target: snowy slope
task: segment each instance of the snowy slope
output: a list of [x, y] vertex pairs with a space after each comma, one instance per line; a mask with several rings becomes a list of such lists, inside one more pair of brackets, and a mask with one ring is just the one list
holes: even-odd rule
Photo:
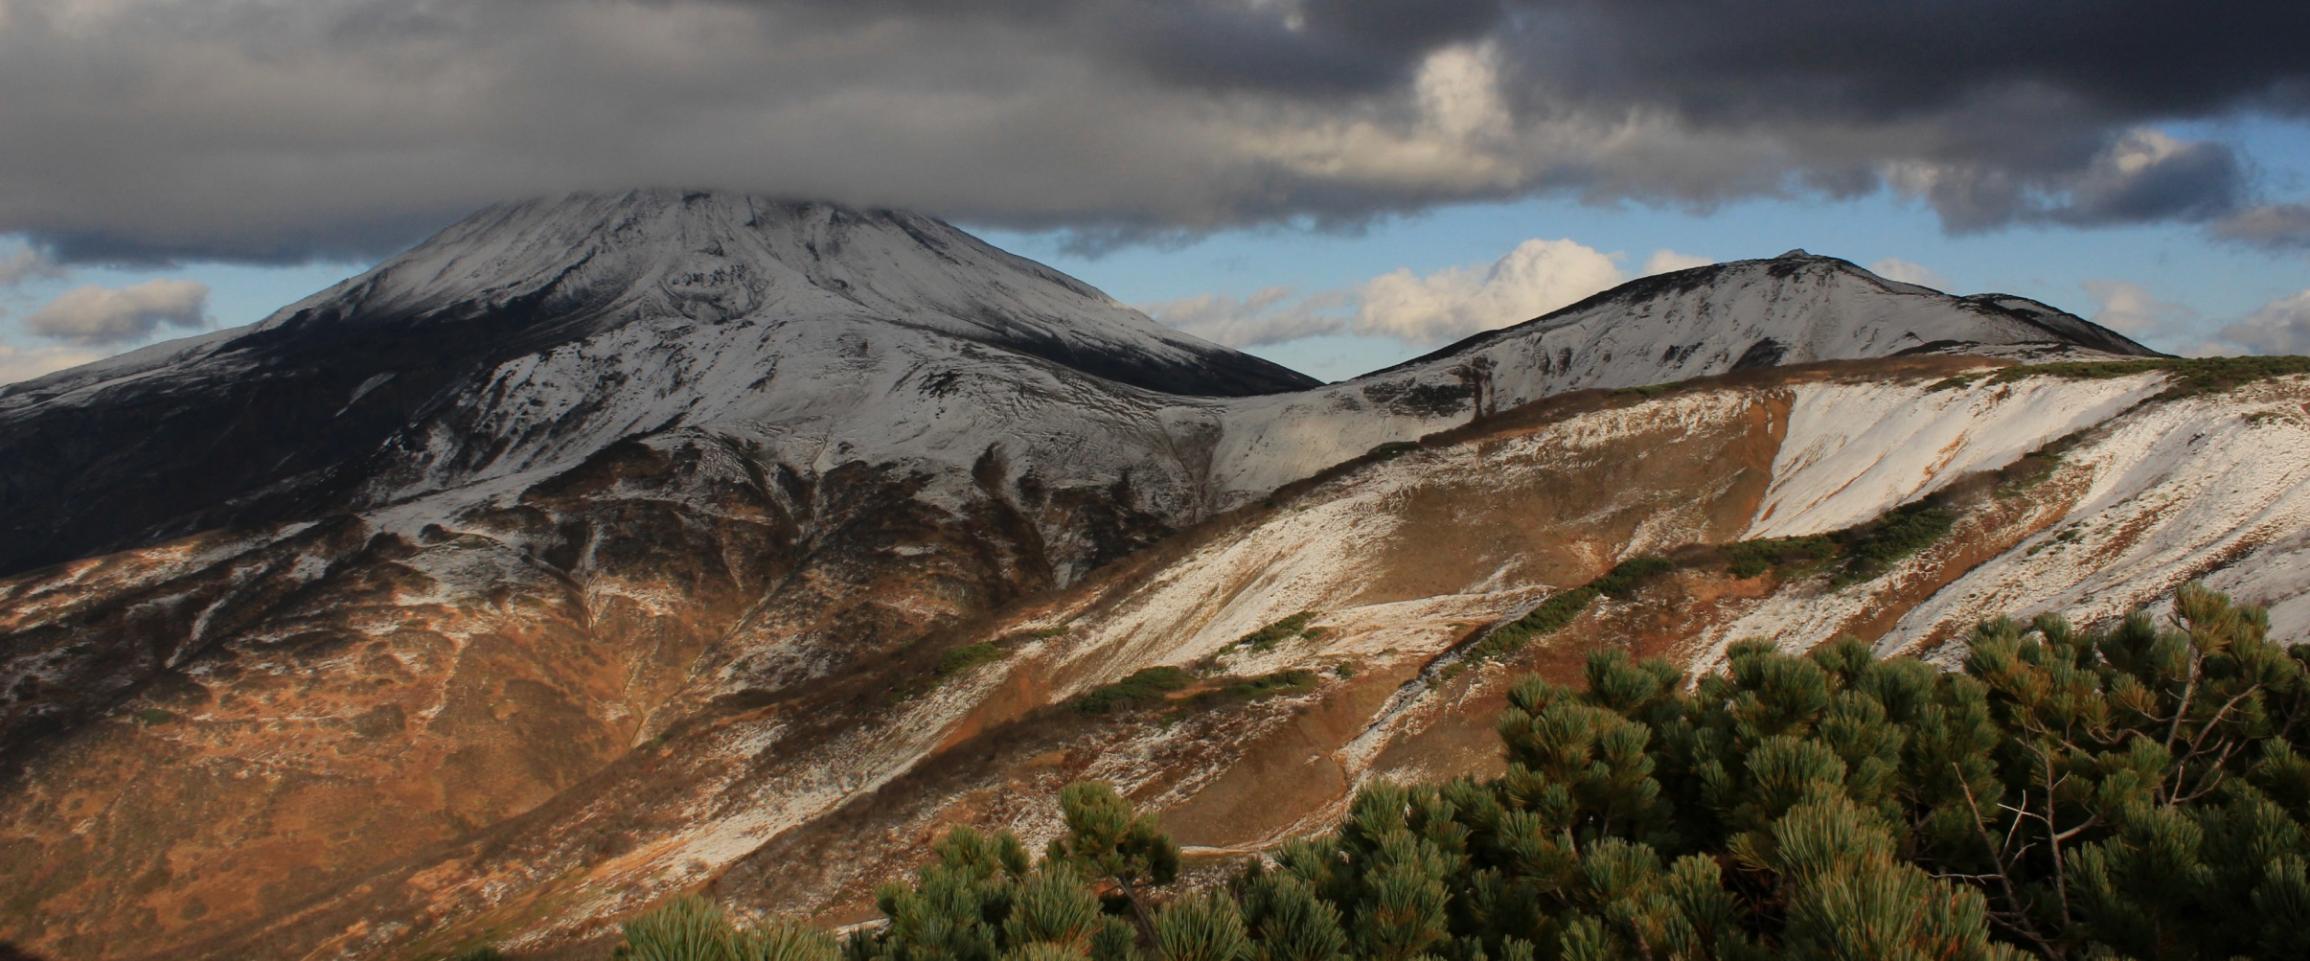
[[2304, 407], [2310, 390], [2298, 381], [2258, 385], [2231, 393], [2161, 404], [2113, 421], [2065, 453], [2055, 482], [2067, 482], [2075, 493], [2062, 518], [1973, 570], [1904, 617], [1880, 644], [1886, 650], [1903, 650], [1946, 629], [1994, 616], [2058, 612], [2092, 622], [2119, 617], [2195, 578], [2250, 603], [2269, 604], [2274, 636], [2296, 642], [2310, 635], [2310, 498], [2310, 407]]
[[1957, 298], [1879, 278], [1842, 261], [1796, 253], [1651, 277], [1392, 369], [1331, 386], [1164, 327], [1064, 274], [997, 250], [931, 217], [717, 193], [642, 191], [519, 203], [485, 210], [376, 268], [247, 327], [164, 345], [0, 390], [0, 455], [24, 466], [5, 479], [9, 510], [0, 516], [0, 573], [200, 531], [398, 505], [396, 516], [427, 521], [508, 496], [621, 440], [696, 431], [759, 443], [768, 461], [823, 470], [851, 460], [964, 477], [992, 449], [1046, 482], [1131, 481], [1146, 511], [1184, 525], [1369, 450], [1564, 391], [1661, 383], [1754, 366], [1923, 351], [2064, 356], [2142, 348], [2081, 320], [2018, 297]]
[[1731, 262], [1643, 278], [1524, 324], [1485, 333], [1404, 364], [1312, 391], [1242, 399], [1228, 404], [1216, 481], [1227, 495], [1240, 500], [1384, 444], [1469, 420], [1569, 391], [1664, 384], [1743, 369], [1911, 354], [1960, 354], [2029, 362], [2152, 355], [2146, 348], [2097, 325], [2026, 298], [1995, 294], [1959, 297], [1879, 277], [1847, 261], [1793, 251], [1774, 259]]
[[2133, 377], [2071, 382], [2050, 378], [2027, 378], [2008, 385], [1923, 391], [1903, 382], [1800, 384], [1773, 468], [1773, 481], [1745, 537], [1764, 538], [1818, 534], [1861, 524], [1900, 504], [1925, 496], [1968, 474], [2001, 467], [2061, 436], [2105, 421], [2158, 393], [2164, 386], [2161, 375], [2145, 374]]
[[627, 324], [687, 320], [708, 325], [752, 319], [777, 324], [868, 318], [1013, 349], [1141, 387], [1181, 394], [1245, 394], [1309, 386], [1305, 377], [1165, 327], [1063, 273], [996, 249], [944, 222], [917, 214], [709, 192], [636, 191], [617, 195], [582, 195], [501, 206], [480, 212], [376, 270], [282, 311], [259, 326], [266, 331], [345, 323], [392, 323], [465, 305], [496, 309], [537, 299], [565, 322], [596, 330]]
[[[1097, 580], [990, 631], [1064, 627], [1018, 647], [947, 701], [892, 724], [889, 745], [947, 713], [952, 732], [985, 730], [974, 710], [1014, 716], [1159, 663], [1228, 678], [1299, 668], [1322, 680], [1278, 707], [1202, 719], [1191, 709], [1050, 744], [974, 755], [975, 781], [893, 779], [874, 805], [783, 829], [837, 849], [879, 851], [880, 866], [797, 867], [790, 844], [766, 844], [730, 898], [773, 910], [834, 905], [909, 864], [905, 843], [873, 847], [872, 837], [918, 838], [957, 821], [1043, 832], [1050, 821], [1019, 814], [1058, 775], [1104, 777], [1160, 810], [1181, 840], [1208, 854], [1257, 851], [1331, 822], [1360, 782], [1455, 776], [1499, 763], [1490, 730], [1505, 688], [1524, 671], [1575, 684], [1588, 651], [1612, 647], [1713, 668], [1729, 642], [1760, 637], [1799, 651], [1850, 632], [1897, 651], [1965, 632], [1982, 617], [2063, 609], [2097, 621], [2158, 600], [2191, 576], [2273, 608], [2272, 629], [2289, 642], [2310, 631], [2310, 607], [2298, 599], [2310, 537], [2310, 382], [2295, 378], [2179, 401], [2162, 395], [2166, 375], [1937, 386], [1947, 369], [1877, 365], [1869, 382], [1798, 372], [1579, 411], [1362, 466], [1197, 536], [1156, 563]], [[1693, 557], [1677, 548], [1856, 524], [2075, 434], [2059, 471], [2032, 487], [1965, 494], [1968, 515], [1948, 539], [1866, 582], [1834, 587], [1822, 573], [1738, 578], [1704, 560], [1623, 602], [1599, 600], [1569, 626], [1490, 666], [1456, 660], [1475, 627], [1512, 618], [1638, 552]], [[1301, 611], [1321, 632], [1256, 650], [1238, 639]], [[756, 896], [755, 879], [788, 872], [803, 878]], [[879, 763], [935, 764], [930, 750]]]
[[[1164, 404], [1206, 421], [1198, 396], [1251, 394], [1312, 386], [1307, 377], [1169, 329], [1060, 273], [1002, 252], [926, 216], [717, 194], [641, 192], [511, 205], [479, 213], [413, 250], [250, 327], [162, 346], [0, 390], [0, 457], [16, 467], [1, 481], [9, 510], [0, 515], [0, 574], [218, 527], [242, 527], [387, 505], [458, 488], [488, 488], [417, 510], [438, 519], [576, 463], [621, 440], [692, 429], [767, 441], [773, 461], [822, 467], [853, 459], [966, 471], [991, 448], [1008, 445], [1012, 460], [1111, 483], [1173, 444]], [[1165, 513], [1193, 508], [1195, 495], [1172, 490]]]
[[1952, 296], [1924, 287], [1887, 280], [1844, 260], [1796, 251], [1768, 260], [1737, 261], [1656, 275], [1615, 288], [1531, 322], [1481, 335], [1402, 366], [1411, 369], [1464, 364], [1480, 357], [1493, 361], [1501, 406], [1565, 390], [1663, 383], [1750, 367], [1928, 352], [1961, 353], [1971, 348], [2041, 348], [2143, 356], [2153, 353], [2116, 333], [2034, 301], [2007, 295]]

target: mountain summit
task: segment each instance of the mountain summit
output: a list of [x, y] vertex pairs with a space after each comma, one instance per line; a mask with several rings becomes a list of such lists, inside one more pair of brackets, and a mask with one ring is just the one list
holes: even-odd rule
[[580, 460], [616, 439], [731, 417], [778, 423], [805, 412], [873, 408], [882, 389], [855, 376], [888, 361], [894, 374], [950, 369], [949, 378], [1020, 363], [1093, 389], [1188, 397], [1249, 395], [1314, 387], [1314, 379], [1161, 325], [1079, 281], [922, 215], [718, 193], [641, 191], [506, 204], [481, 211], [374, 269], [281, 310], [258, 324], [146, 349], [0, 390], [0, 459], [18, 466], [0, 483], [9, 509], [0, 521], [0, 574], [220, 526], [241, 526], [387, 502], [417, 493]]
[[1394, 369], [1415, 368], [1464, 356], [1489, 355], [1498, 367], [1538, 378], [1525, 399], [1583, 387], [1620, 387], [1679, 380], [1753, 367], [1922, 353], [1964, 354], [2038, 360], [2070, 356], [2153, 356], [2157, 353], [2109, 329], [2034, 300], [2005, 294], [1958, 296], [1885, 278], [1847, 261], [1797, 249], [1773, 258], [1734, 261], [1649, 276], [1602, 292], [1523, 324], [1479, 334]]
[[1886, 279], [1846, 261], [1794, 250], [1775, 258], [1735, 261], [1640, 278], [1529, 321], [1479, 334], [1402, 364], [1310, 391], [1240, 399], [1231, 404], [1226, 445], [1239, 454], [1218, 459], [1225, 495], [1241, 501], [1382, 444], [1573, 391], [1644, 387], [1757, 368], [1911, 355], [1957, 355], [2030, 362], [2156, 355], [2153, 351], [2099, 325], [2025, 298], [1995, 294], [1962, 297]]
[[790, 323], [835, 318], [908, 325], [1026, 353], [1138, 387], [1181, 395], [1234, 396], [1304, 388], [1316, 382], [1285, 368], [1167, 328], [1072, 277], [993, 247], [940, 220], [914, 213], [710, 192], [637, 191], [613, 195], [579, 195], [498, 206], [481, 211], [371, 272], [270, 318], [263, 330], [352, 322], [386, 323], [424, 317], [450, 319], [518, 312], [548, 319], [527, 336], [551, 339], [650, 321]]

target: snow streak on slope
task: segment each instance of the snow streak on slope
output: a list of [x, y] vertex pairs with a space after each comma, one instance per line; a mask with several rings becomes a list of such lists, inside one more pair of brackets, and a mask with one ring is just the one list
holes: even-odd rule
[[[1931, 547], [1875, 580], [1834, 591], [1783, 590], [1699, 632], [1693, 656], [1700, 671], [1717, 666], [1727, 644], [1746, 638], [1769, 638], [1788, 650], [1803, 650], [1863, 627], [1881, 652], [1923, 652], [1947, 664], [1964, 653], [1963, 636], [1984, 619], [2056, 611], [2092, 624], [2169, 602], [2173, 589], [2194, 578], [2253, 603], [2271, 604], [2273, 632], [2283, 639], [2310, 639], [2310, 605], [2302, 601], [2310, 519], [2310, 382], [2294, 377], [2196, 397], [2123, 403], [2166, 383], [2162, 374], [2102, 382], [2030, 378], [2009, 386], [2042, 385], [2038, 401], [2055, 409], [2095, 412], [2074, 422], [2085, 429], [2058, 454], [2058, 470], [2022, 490], [1993, 498], [1984, 515], [1962, 517], [1949, 541]], [[2012, 436], [1989, 416], [1978, 463], [1992, 468], [2034, 438]], [[1804, 487], [1827, 490], [1866, 479], [1869, 472], [1845, 469], [1806, 480]], [[1835, 518], [1868, 514], [1869, 504], [1860, 503], [1797, 531], [1835, 526]], [[2079, 395], [2067, 406], [2055, 400], [2062, 391]], [[2053, 440], [2052, 431], [2038, 431], [2035, 440]]]
[[[1170, 523], [1190, 522], [1372, 449], [1565, 390], [1650, 384], [1757, 366], [1924, 350], [2140, 352], [2136, 344], [2018, 297], [1956, 298], [1884, 280], [1840, 260], [1796, 255], [1703, 268], [1637, 281], [1565, 310], [1355, 381], [1324, 387], [1266, 362], [1167, 329], [1085, 285], [920, 215], [720, 194], [646, 191], [509, 205], [478, 213], [408, 253], [241, 331], [206, 336], [0, 390], [0, 453], [25, 452], [27, 509], [0, 521], [0, 570], [20, 569], [205, 529], [306, 519], [317, 509], [361, 509], [476, 484], [493, 486], [432, 505], [450, 511], [509, 494], [520, 479], [573, 466], [613, 442], [685, 429], [766, 441], [783, 462], [823, 466], [846, 459], [965, 466], [1018, 430], [1047, 440], [1092, 422], [1120, 437], [1113, 451], [1069, 452], [1104, 439], [1011, 445], [1014, 465], [1121, 477], [1153, 448], [1165, 488], [1147, 508]], [[198, 456], [217, 466], [177, 481], [177, 462]], [[998, 404], [1001, 416], [951, 418], [952, 409]], [[171, 412], [163, 425], [123, 413], [149, 407]], [[1230, 401], [1185, 395], [1261, 395]]]
[[2146, 374], [2128, 378], [2075, 382], [2032, 377], [2012, 383], [1925, 391], [1906, 383], [1799, 383], [1786, 434], [1773, 468], [1774, 483], [1746, 536], [1752, 538], [1786, 537], [1827, 532], [1863, 523], [1898, 505], [1930, 493], [1966, 474], [1999, 468], [2061, 436], [2102, 421], [2160, 391], [2165, 383], [2162, 375]]
[[[2310, 552], [2310, 386], [2297, 381], [2183, 401], [2151, 400], [2169, 385], [2163, 373], [2096, 380], [2038, 377], [1946, 387], [1937, 375], [1879, 378], [1798, 377], [1780, 386], [1699, 391], [1562, 419], [1524, 436], [1471, 440], [1361, 468], [1296, 497], [1260, 524], [1222, 536], [1108, 597], [1084, 632], [1065, 691], [1084, 689], [1148, 664], [1184, 665], [1217, 655], [1244, 672], [1275, 670], [1328, 656], [1433, 658], [1453, 635], [1435, 622], [1510, 619], [1547, 594], [1585, 581], [1623, 557], [1687, 545], [1824, 532], [1857, 525], [2077, 433], [2085, 438], [2034, 496], [1999, 495], [2007, 519], [1967, 518], [1953, 538], [1882, 577], [1834, 591], [1804, 579], [1749, 600], [1709, 601], [1661, 615], [1696, 671], [1712, 669], [1728, 643], [1756, 636], [1802, 651], [1883, 613], [1902, 615], [1881, 636], [1888, 651], [1961, 632], [1985, 616], [2059, 609], [2105, 618], [2157, 600], [2191, 577], [2276, 605], [2273, 623], [2283, 635], [2310, 632], [2310, 605], [2294, 594]], [[1406, 687], [1339, 756], [1356, 772], [1434, 718], [1436, 687], [1425, 681]], [[1233, 639], [1302, 609], [1357, 628], [1309, 651], [1230, 656]], [[1769, 469], [1744, 489], [1721, 467], [1714, 486], [1692, 480], [1696, 463], [1732, 463], [1722, 450], [1707, 460], [1669, 449], [1667, 438], [1725, 450], [1771, 438]], [[1572, 490], [1573, 478], [1627, 461], [1642, 465], [1628, 480]], [[1549, 493], [1578, 501], [1562, 514], [1530, 506]], [[1616, 526], [1611, 519], [1639, 505], [1644, 519]], [[1968, 572], [1962, 559], [1985, 550], [1992, 560]], [[1448, 520], [1426, 513], [1435, 502], [1455, 505]], [[2027, 536], [2042, 517], [2072, 519]], [[1553, 558], [1537, 544], [1558, 540]]]
[[[1605, 647], [1681, 658], [1706, 671], [1731, 640], [1760, 636], [1802, 650], [1877, 616], [1887, 647], [1964, 631], [1983, 614], [2080, 604], [2089, 616], [2152, 601], [2191, 571], [2222, 585], [2299, 583], [2310, 499], [2310, 385], [2297, 380], [2192, 400], [2146, 399], [2168, 386], [2160, 374], [2101, 381], [2037, 378], [1936, 389], [1953, 365], [1879, 365], [1870, 382], [1819, 371], [1793, 371], [1767, 384], [1705, 387], [1496, 429], [1354, 468], [1211, 531], [1159, 564], [1092, 581], [1012, 629], [1064, 623], [1065, 635], [1020, 649], [1006, 665], [1050, 703], [1152, 664], [1196, 667], [1217, 682], [1297, 668], [1322, 678], [1288, 707], [1202, 722], [1191, 711], [1111, 724], [1066, 752], [1041, 745], [952, 795], [911, 797], [908, 820], [876, 827], [915, 838], [962, 819], [981, 824], [984, 810], [1017, 811], [1024, 782], [1087, 753], [1090, 772], [1132, 786], [1204, 853], [1244, 852], [1328, 822], [1357, 784], [1375, 778], [1431, 777], [1483, 770], [1497, 758], [1489, 727], [1509, 678], [1529, 670], [1570, 682], [1587, 652]], [[1814, 529], [1848, 515], [1863, 521], [2081, 429], [2055, 475], [1991, 493], [1971, 484], [1955, 495], [1970, 513], [1948, 539], [1868, 582], [1832, 589], [1825, 575], [1734, 577], [1705, 553], [1674, 549], [1744, 538], [1772, 497]], [[1450, 653], [1484, 623], [1518, 616], [1538, 600], [1640, 552], [1666, 552], [1691, 565], [1628, 602], [1598, 601], [1568, 627], [1497, 663], [1454, 672]], [[1994, 597], [1980, 590], [2039, 543], [2062, 543], [2059, 527], [2030, 532], [2063, 516], [2145, 526], [2065, 550], [2114, 553], [2126, 574], [2080, 589], [2051, 567]], [[1326, 633], [1260, 651], [1233, 645], [1241, 635], [1305, 609]], [[1874, 444], [1924, 447], [1926, 456], [1882, 462], [1859, 454]], [[1893, 420], [1882, 435], [1839, 425], [1839, 416]], [[2281, 635], [2300, 636], [2299, 604], [2274, 618]], [[765, 849], [763, 871], [791, 852]], [[1180, 750], [1205, 766], [1178, 769]], [[2060, 414], [2032, 424], [2031, 409]]]
[[[968, 345], [918, 330], [830, 320], [804, 325], [681, 325], [671, 329], [623, 328], [502, 364], [448, 417], [429, 423], [410, 462], [424, 467], [420, 477], [392, 474], [378, 479], [372, 496], [380, 501], [568, 466], [620, 440], [702, 433], [752, 444], [761, 459], [819, 474], [852, 462], [921, 473], [935, 482], [925, 491], [945, 507], [971, 485], [971, 467], [992, 453], [1008, 456], [1010, 468], [1056, 486], [1104, 485], [1129, 476], [1140, 483], [1151, 507], [1170, 517], [1191, 514], [1200, 456], [1180, 449], [1166, 411], [1196, 412], [1167, 397], [1106, 382], [1010, 352]], [[420, 518], [471, 499], [454, 497], [397, 513]]]
[[2233, 592], [2246, 602], [2272, 604], [2272, 631], [2280, 638], [2301, 639], [2310, 634], [2310, 567], [2303, 549], [2310, 534], [2310, 412], [2304, 383], [2262, 384], [2235, 392], [2159, 404], [2119, 419], [2064, 454], [2055, 482], [2082, 486], [2064, 519], [1965, 575], [1905, 616], [1880, 643], [1881, 650], [1896, 651], [1934, 635], [1937, 629], [1997, 616], [2058, 612], [2089, 622], [2111, 619], [2166, 596], [2186, 581], [2202, 578], [2214, 589]]

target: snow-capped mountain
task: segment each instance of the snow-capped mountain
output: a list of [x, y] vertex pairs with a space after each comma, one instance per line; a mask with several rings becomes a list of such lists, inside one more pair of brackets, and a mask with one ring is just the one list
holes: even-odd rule
[[380, 507], [447, 490], [503, 495], [620, 441], [696, 428], [770, 445], [783, 463], [922, 462], [965, 468], [997, 445], [1052, 484], [1105, 483], [1136, 472], [1147, 510], [1184, 523], [1385, 443], [1567, 390], [1659, 383], [1753, 366], [1931, 351], [2040, 357], [2148, 351], [2091, 323], [2017, 297], [1958, 298], [1882, 279], [1840, 260], [1793, 254], [1648, 277], [1554, 313], [1328, 389], [1272, 363], [1173, 331], [1079, 282], [920, 215], [712, 193], [643, 191], [512, 204], [480, 212], [399, 257], [245, 328], [216, 332], [0, 389], [0, 459], [19, 465], [0, 481], [0, 574], [202, 531]]
[[[1063, 274], [995, 249], [931, 217], [720, 194], [638, 192], [509, 205], [480, 212], [405, 254], [244, 329], [220, 332], [0, 389], [0, 461], [11, 465], [0, 493], [0, 574], [216, 527], [277, 521], [381, 504], [515, 474], [567, 467], [618, 440], [694, 425], [743, 421], [793, 445], [815, 444], [827, 460], [915, 456], [960, 437], [965, 465], [1008, 432], [1049, 433], [1020, 410], [1040, 409], [1073, 438], [1096, 436], [1108, 410], [1153, 408], [1158, 397], [1247, 395], [1313, 386], [1303, 375], [1170, 329]], [[983, 422], [987, 432], [952, 427], [952, 420]]]
[[[1654, 277], [1369, 376], [1327, 385], [1165, 329], [1079, 283], [924, 217], [722, 195], [646, 192], [499, 207], [266, 320], [0, 390], [0, 845], [0, 928], [60, 957], [368, 958], [429, 953], [477, 931], [569, 945], [658, 892], [706, 884], [749, 905], [842, 912], [933, 825], [973, 820], [1042, 831], [1040, 793], [1075, 776], [1118, 780], [1210, 851], [1245, 850], [1325, 817], [1360, 779], [1487, 762], [1501, 670], [1436, 685], [1434, 668], [1478, 631], [1631, 555], [1849, 526], [2064, 442], [2060, 471], [1992, 507], [1947, 550], [1857, 588], [1693, 574], [1675, 604], [1607, 610], [1638, 647], [1704, 659], [1739, 629], [1923, 644], [1995, 603], [2139, 603], [2188, 575], [2285, 588], [2310, 526], [2300, 383], [2166, 401], [2167, 377], [1990, 379], [2019, 360], [2146, 354], [2137, 344], [2032, 301], [1936, 294], [1828, 258], [1785, 256]], [[1313, 673], [1304, 693], [1164, 725], [1046, 710], [1080, 691], [1157, 664]], [[1230, 647], [1242, 634], [1303, 609], [1328, 630], [1264, 653]], [[2072, 568], [2072, 541], [2123, 561], [2106, 577]], [[1544, 671], [1578, 659], [1569, 643], [1515, 665]], [[2043, 543], [2105, 509], [2127, 521]]]
[[1662, 383], [1753, 367], [1921, 353], [1940, 353], [2041, 358], [2066, 354], [2155, 355], [2152, 351], [2109, 329], [2030, 299], [2000, 294], [1957, 297], [1924, 287], [1885, 279], [1844, 260], [1793, 250], [1774, 258], [1709, 265], [1647, 277], [1580, 301], [1525, 324], [1478, 335], [1400, 366], [1406, 369], [1485, 358], [1500, 372], [1501, 402], [1509, 404], [1571, 389]]
[[1919, 354], [1969, 355], [2029, 362], [2156, 355], [2123, 335], [2035, 301], [2000, 293], [1961, 297], [1882, 278], [1849, 262], [1795, 250], [1777, 257], [1700, 267], [1639, 279], [1530, 321], [1478, 335], [1393, 367], [1316, 390], [1249, 398], [1228, 405], [1216, 473], [1222, 501], [1236, 503], [1375, 447], [1570, 391], [1656, 385], [1762, 367]]

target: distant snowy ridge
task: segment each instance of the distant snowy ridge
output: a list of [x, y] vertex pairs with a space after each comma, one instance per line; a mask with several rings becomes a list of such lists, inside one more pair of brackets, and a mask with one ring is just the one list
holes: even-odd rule
[[1501, 411], [1569, 391], [1664, 384], [1752, 368], [1915, 354], [1954, 354], [2026, 362], [2155, 356], [2155, 352], [2098, 325], [2029, 299], [1996, 294], [1960, 297], [1880, 277], [1849, 262], [1798, 250], [1771, 259], [1738, 261], [1661, 274], [1625, 284], [1534, 320], [1475, 336], [1412, 361], [1313, 391], [1241, 399], [1229, 403], [1217, 485], [1234, 498], [1247, 498], [1383, 444], [1468, 419], [1475, 410]]
[[1129, 484], [1134, 509], [1183, 525], [1385, 444], [1566, 391], [1659, 384], [1759, 366], [1913, 353], [1968, 353], [2023, 359], [2149, 353], [2121, 336], [2033, 301], [2000, 295], [1960, 298], [1880, 278], [1845, 261], [1799, 253], [1655, 275], [1395, 367], [1331, 386], [1163, 326], [1078, 281], [919, 214], [705, 192], [641, 191], [515, 203], [483, 210], [408, 252], [247, 328], [179, 341], [0, 390], [0, 453], [24, 464], [1, 528], [0, 573], [203, 530], [382, 508], [413, 520], [504, 499], [623, 440], [722, 437], [754, 446], [763, 461], [820, 472], [852, 461], [944, 477], [925, 494], [944, 501], [969, 494], [977, 464], [992, 452], [1040, 485]]

